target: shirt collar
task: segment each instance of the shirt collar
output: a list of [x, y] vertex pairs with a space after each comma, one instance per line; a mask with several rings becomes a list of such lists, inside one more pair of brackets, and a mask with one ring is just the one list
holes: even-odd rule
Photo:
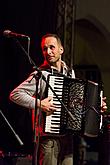
[[[61, 61], [61, 65], [63, 74], [66, 75], [67, 75], [68, 68], [65, 62], [63, 61]], [[54, 69], [58, 71], [56, 67], [52, 66], [51, 65], [51, 69], [54, 70]]]

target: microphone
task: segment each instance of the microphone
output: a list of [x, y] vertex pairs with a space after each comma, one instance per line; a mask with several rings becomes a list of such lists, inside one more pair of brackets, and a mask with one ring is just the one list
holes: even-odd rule
[[25, 38], [29, 38], [29, 36], [23, 34], [19, 34], [11, 31], [9, 30], [5, 30], [3, 33], [4, 36], [9, 37], [7, 38], [14, 37]]

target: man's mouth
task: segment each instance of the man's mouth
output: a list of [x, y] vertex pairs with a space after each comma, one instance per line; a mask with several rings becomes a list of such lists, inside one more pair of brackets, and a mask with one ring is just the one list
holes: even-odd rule
[[54, 59], [54, 56], [50, 56], [46, 59], [50, 60]]

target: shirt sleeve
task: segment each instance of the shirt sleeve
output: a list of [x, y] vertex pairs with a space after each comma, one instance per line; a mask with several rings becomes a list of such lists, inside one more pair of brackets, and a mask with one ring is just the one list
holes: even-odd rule
[[29, 79], [27, 79], [17, 87], [11, 92], [9, 97], [11, 101], [12, 101], [17, 104], [30, 109], [35, 109], [35, 104], [36, 98], [35, 100], [36, 85], [36, 80], [34, 76], [34, 74], [32, 74], [27, 78]]

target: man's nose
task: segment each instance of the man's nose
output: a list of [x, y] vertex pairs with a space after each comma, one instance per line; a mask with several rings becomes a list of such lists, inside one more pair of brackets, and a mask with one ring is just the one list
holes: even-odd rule
[[51, 55], [49, 54], [51, 54], [51, 49], [49, 47], [47, 50], [47, 54]]

